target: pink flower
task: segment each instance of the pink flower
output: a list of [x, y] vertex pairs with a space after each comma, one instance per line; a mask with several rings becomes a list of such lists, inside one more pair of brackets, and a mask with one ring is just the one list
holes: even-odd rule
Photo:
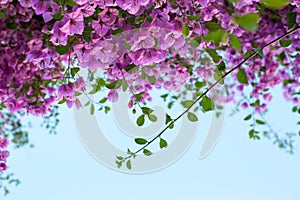
[[0, 148], [6, 148], [8, 146], [9, 142], [7, 138], [0, 138]]
[[61, 28], [60, 29], [62, 32], [68, 34], [66, 35], [82, 34], [84, 29], [84, 22], [83, 15], [80, 9], [75, 10], [77, 11], [68, 14], [64, 16], [64, 17], [62, 20], [62, 24], [63, 24]]
[[7, 168], [6, 164], [4, 163], [0, 163], [0, 172], [2, 172], [6, 170]]
[[109, 91], [108, 96], [108, 100], [112, 102], [116, 102], [118, 99], [118, 92], [115, 90], [113, 89]]
[[9, 156], [9, 151], [5, 150], [4, 151], [0, 151], [0, 160], [2, 161], [6, 161], [6, 160]]

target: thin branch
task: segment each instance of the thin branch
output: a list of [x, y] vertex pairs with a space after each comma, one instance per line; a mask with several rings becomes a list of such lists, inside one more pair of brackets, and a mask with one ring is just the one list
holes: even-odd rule
[[[244, 64], [251, 59], [258, 55], [258, 53], [256, 52], [254, 52], [240, 63], [236, 66], [227, 72], [220, 78], [214, 83], [192, 103], [189, 107], [176, 118], [170, 122], [169, 123], [162, 131], [146, 144], [142, 147], [133, 153], [119, 161], [120, 162], [122, 163], [134, 156], [143, 150], [147, 147], [157, 139], [161, 137], [161, 135], [165, 133], [166, 130], [170, 127], [184, 115], [189, 112], [190, 109], [197, 103], [213, 88], [217, 85], [223, 80], [230, 74], [234, 71], [238, 69]], [[271, 45], [290, 35], [294, 33], [300, 29], [300, 26], [299, 26], [295, 28], [294, 28], [278, 38], [268, 43], [261, 48], [263, 49]]]

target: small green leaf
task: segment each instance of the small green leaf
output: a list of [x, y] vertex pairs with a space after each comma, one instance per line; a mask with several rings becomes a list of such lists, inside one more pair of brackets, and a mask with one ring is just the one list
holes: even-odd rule
[[216, 31], [220, 29], [221, 29], [221, 25], [215, 22], [210, 21], [210, 22], [205, 23], [205, 27], [210, 31], [213, 32], [211, 31]]
[[258, 120], [257, 118], [256, 123], [261, 125], [265, 124], [265, 122], [261, 120]]
[[63, 16], [62, 12], [60, 9], [56, 14], [52, 15], [53, 19], [57, 20], [61, 20]]
[[297, 13], [295, 12], [288, 12], [286, 15], [287, 20], [287, 24], [288, 28], [289, 29], [293, 28], [296, 24]]
[[145, 93], [146, 92], [141, 92], [135, 95], [134, 96], [136, 100], [136, 101], [140, 101]]
[[227, 35], [225, 31], [222, 29], [220, 29], [216, 31], [213, 31], [204, 36], [203, 39], [207, 41], [213, 41], [217, 47], [218, 45], [219, 47], [219, 43], [222, 42], [226, 42]]
[[72, 77], [75, 77], [76, 73], [78, 73], [80, 69], [81, 68], [76, 67], [71, 69], [71, 73]]
[[72, 7], [77, 5], [77, 3], [72, 0], [65, 0], [66, 4]]
[[144, 149], [143, 152], [146, 156], [148, 156], [152, 155], [152, 152], [147, 149]]
[[135, 142], [140, 145], [144, 145], [145, 144], [149, 142], [145, 139], [143, 138], [137, 138], [136, 137]]
[[182, 102], [183, 107], [186, 108], [188, 108], [195, 102], [191, 100], [186, 100]]
[[129, 159], [126, 163], [126, 167], [130, 170], [132, 166], [131, 165], [131, 161]]
[[123, 29], [121, 28], [113, 30], [112, 31], [112, 35], [117, 35], [121, 33], [122, 33]]
[[196, 20], [200, 19], [200, 15], [196, 15], [194, 16], [188, 16], [188, 19], [191, 20]]
[[196, 48], [200, 45], [201, 41], [201, 37], [199, 36], [200, 37], [195, 37], [192, 41], [191, 39], [190, 45], [194, 48]]
[[128, 89], [128, 85], [126, 81], [127, 80], [122, 80], [122, 89], [124, 92]]
[[290, 46], [293, 42], [293, 40], [280, 40], [280, 44], [282, 47], [286, 47]]
[[143, 115], [145, 114], [141, 115], [138, 117], [136, 122], [138, 126], [143, 126], [143, 125], [145, 121], [145, 115]]
[[183, 26], [182, 30], [182, 34], [185, 38], [186, 37], [189, 35], [189, 28], [187, 23]]
[[198, 117], [193, 113], [192, 112], [188, 112], [188, 116], [187, 114], [189, 120], [192, 122], [194, 122], [198, 121]]
[[67, 53], [69, 49], [69, 45], [65, 45], [67, 46], [55, 46], [55, 51], [61, 55], [63, 55]]
[[167, 124], [172, 121], [172, 119], [167, 113], [166, 115], [166, 119], [165, 124]]
[[149, 114], [148, 117], [150, 121], [155, 122], [157, 121], [157, 116], [152, 114]]
[[118, 168], [121, 168], [122, 166], [122, 162], [121, 162], [117, 160], [114, 162], [116, 163]]
[[262, 48], [253, 48], [258, 55], [262, 58], [264, 57], [263, 50]]
[[215, 105], [214, 104], [213, 99], [210, 98], [205, 95], [204, 97], [203, 95], [202, 102], [201, 100], [200, 104], [204, 111], [206, 111], [206, 112], [214, 109]]
[[94, 104], [91, 104], [90, 110], [90, 114], [93, 115], [95, 111], [95, 107]]
[[237, 74], [238, 81], [243, 84], [250, 84], [248, 82], [248, 78], [246, 72], [242, 69], [240, 69]]
[[247, 115], [244, 119], [246, 121], [251, 119], [252, 118], [252, 114]]
[[234, 49], [239, 50], [237, 51], [241, 51], [242, 45], [238, 37], [237, 37], [233, 34], [231, 34], [229, 35], [230, 43]]
[[160, 146], [161, 150], [162, 148], [166, 148], [168, 145], [167, 141], [161, 138], [160, 139], [160, 144], [159, 142]]
[[199, 89], [205, 86], [207, 84], [205, 82], [201, 82], [197, 81], [195, 84], [196, 88]]
[[147, 76], [148, 80], [151, 84], [155, 84], [156, 82], [156, 77], [154, 76]]
[[0, 13], [0, 19], [4, 17], [7, 12], [7, 10], [9, 9], [5, 8], [1, 10]]
[[258, 28], [259, 27], [258, 24], [260, 16], [257, 14], [253, 13], [249, 13], [242, 16], [235, 17], [234, 20], [237, 24], [238, 24], [244, 29], [248, 31], [256, 31]]
[[266, 4], [268, 7], [275, 9], [283, 8], [284, 7], [288, 4], [290, 0], [262, 0], [262, 2]]
[[119, 79], [121, 80], [118, 80], [106, 85], [107, 88], [110, 89], [117, 89], [121, 87], [122, 83], [123, 80]]
[[208, 53], [215, 63], [218, 63], [222, 57], [218, 55], [215, 49], [206, 48], [206, 52]]
[[125, 158], [121, 156], [117, 156], [115, 157], [119, 160], [123, 160]]
[[152, 113], [153, 111], [151, 108], [147, 107], [143, 107], [141, 108], [143, 113], [143, 114], [148, 115]]

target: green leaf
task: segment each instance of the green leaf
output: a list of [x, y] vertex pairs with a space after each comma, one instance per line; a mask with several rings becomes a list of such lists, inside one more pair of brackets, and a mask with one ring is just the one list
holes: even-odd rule
[[137, 138], [136, 137], [135, 142], [140, 145], [144, 145], [145, 144], [149, 142], [145, 139], [143, 138]]
[[261, 125], [265, 124], [265, 122], [261, 120], [256, 120], [256, 123]]
[[288, 28], [289, 29], [293, 28], [296, 24], [297, 13], [295, 12], [288, 12], [286, 15], [287, 20], [287, 24]]
[[252, 118], [252, 114], [247, 115], [244, 119], [246, 121], [251, 119]]
[[264, 57], [263, 50], [262, 48], [253, 48], [258, 55], [262, 58]]
[[[222, 78], [223, 75], [217, 68], [214, 72], [214, 79], [217, 81]], [[224, 84], [224, 80], [222, 79], [220, 82], [220, 84]]]
[[121, 33], [122, 33], [123, 29], [121, 28], [113, 30], [112, 31], [112, 35], [117, 35]]
[[118, 80], [106, 85], [107, 88], [110, 89], [116, 89], [120, 88], [122, 84], [122, 80], [120, 79]]
[[152, 114], [149, 114], [148, 117], [150, 121], [155, 122], [157, 121], [157, 116]]
[[280, 40], [280, 44], [282, 47], [286, 47], [290, 46], [293, 42], [293, 40]]
[[202, 101], [200, 103], [201, 106], [205, 112], [209, 111], [214, 109], [215, 105], [214, 104], [213, 99], [210, 98], [205, 95], [204, 97], [203, 95]]
[[121, 156], [117, 156], [115, 157], [119, 160], [123, 160], [125, 158]]
[[93, 90], [88, 93], [90, 94], [94, 94], [101, 90], [101, 87], [104, 86], [106, 85], [104, 84], [106, 84], [104, 79], [100, 78], [98, 79], [97, 80], [97, 85], [96, 83], [93, 87]]
[[191, 20], [196, 20], [200, 19], [200, 15], [196, 15], [194, 16], [188, 16], [188, 19]]
[[82, 35], [83, 35], [84, 40], [89, 43], [90, 41], [91, 43], [91, 39], [90, 36], [93, 29], [93, 28], [88, 26], [86, 27], [85, 28]]
[[188, 116], [187, 114], [189, 120], [192, 122], [194, 122], [198, 121], [198, 117], [193, 113], [192, 112], [188, 112]]
[[185, 108], [189, 108], [194, 102], [193, 100], [186, 100], [182, 102], [183, 107]]
[[72, 7], [75, 6], [77, 6], [77, 3], [72, 0], [66, 0], [66, 4]]
[[57, 20], [61, 20], [63, 17], [62, 11], [60, 9], [56, 14], [52, 15], [53, 19]]
[[159, 142], [160, 146], [161, 150], [162, 148], [166, 148], [168, 145], [167, 141], [161, 138], [160, 139], [160, 144]]
[[238, 37], [237, 37], [233, 34], [231, 34], [229, 35], [230, 43], [234, 49], [239, 50], [237, 51], [241, 51], [242, 45]]
[[151, 84], [155, 84], [156, 82], [156, 77], [154, 76], [147, 76], [148, 80]]
[[222, 61], [217, 67], [218, 70], [221, 71], [225, 71], [226, 70], [226, 66], [224, 61]]
[[182, 34], [185, 38], [186, 37], [189, 35], [189, 28], [187, 23], [186, 23], [183, 28], [182, 30]]
[[238, 24], [244, 29], [248, 31], [255, 31], [257, 30], [259, 26], [258, 27], [258, 23], [260, 16], [258, 14], [252, 13], [248, 13], [250, 14], [246, 14], [242, 16], [236, 17], [235, 16], [234, 21]]
[[166, 119], [165, 124], [167, 124], [172, 121], [172, 119], [166, 112]]
[[124, 92], [128, 89], [128, 85], [125, 79], [124, 81], [123, 79], [122, 84], [122, 89]]
[[76, 67], [71, 69], [71, 73], [72, 77], [75, 77], [76, 73], [78, 73], [80, 69], [81, 68]]
[[262, 0], [262, 2], [266, 4], [268, 7], [275, 9], [283, 8], [284, 7], [288, 4], [290, 0]]
[[153, 111], [151, 108], [147, 107], [143, 107], [141, 108], [143, 113], [143, 114], [148, 115], [152, 113]]
[[210, 22], [205, 23], [205, 27], [210, 31], [213, 32], [211, 31], [216, 31], [220, 29], [221, 29], [221, 25], [215, 22], [210, 21]]
[[227, 35], [225, 31], [222, 29], [220, 29], [216, 31], [213, 31], [204, 36], [203, 39], [207, 41], [213, 41], [217, 47], [218, 45], [219, 47], [219, 43], [222, 42], [226, 42]]
[[148, 156], [152, 155], [152, 152], [147, 149], [144, 149], [143, 152], [146, 156]]
[[106, 114], [112, 109], [108, 106], [105, 106], [104, 109]]
[[135, 97], [136, 101], [140, 101], [141, 100], [143, 95], [144, 95], [145, 92], [141, 92], [133, 96]]
[[63, 55], [67, 53], [69, 49], [69, 45], [65, 45], [67, 46], [55, 46], [55, 51], [61, 55]]
[[222, 57], [218, 55], [215, 49], [206, 48], [206, 52], [208, 53], [215, 63], [218, 63], [222, 58]]
[[201, 82], [197, 81], [195, 84], [195, 86], [198, 90], [199, 89], [205, 86], [207, 84], [205, 82]]
[[129, 159], [126, 163], [126, 167], [130, 170], [132, 166], [131, 165], [131, 161]]
[[0, 18], [3, 18], [6, 14], [8, 9], [6, 8], [5, 8], [1, 10], [0, 13]]
[[196, 48], [200, 45], [201, 41], [201, 37], [199, 36], [200, 37], [195, 37], [192, 41], [191, 39], [190, 45], [194, 48]]
[[243, 84], [250, 84], [248, 82], [248, 78], [246, 72], [242, 69], [240, 69], [237, 74], [238, 81]]
[[141, 115], [138, 117], [136, 122], [138, 126], [143, 126], [143, 125], [145, 121], [145, 115], [143, 115], [145, 114]]
[[93, 115], [95, 111], [95, 107], [94, 104], [91, 104], [90, 110], [90, 114]]

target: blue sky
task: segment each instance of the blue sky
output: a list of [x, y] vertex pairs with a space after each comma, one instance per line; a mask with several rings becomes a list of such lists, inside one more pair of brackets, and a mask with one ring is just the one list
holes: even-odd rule
[[[205, 128], [199, 126], [199, 134], [190, 148], [178, 161], [168, 167], [153, 173], [136, 175], [121, 173], [104, 166], [95, 160], [85, 149], [82, 145], [75, 129], [72, 111], [64, 107], [61, 110], [61, 122], [58, 128], [58, 135], [47, 135], [44, 130], [38, 126], [37, 120], [32, 120], [35, 125], [30, 134], [31, 141], [35, 144], [35, 149], [28, 148], [11, 151], [12, 155], [9, 161], [10, 169], [22, 182], [20, 186], [11, 188], [11, 194], [3, 199], [12, 200], [63, 200], [67, 199], [78, 200], [84, 199], [93, 200], [105, 199], [156, 200], [170, 199], [175, 200], [187, 199], [192, 200], [217, 200], [221, 199], [226, 200], [280, 200], [284, 199], [295, 200], [300, 200], [299, 183], [300, 178], [299, 167], [300, 162], [299, 153], [299, 139], [296, 143], [298, 148], [293, 156], [273, 146], [269, 140], [254, 141], [250, 140], [247, 134], [249, 127], [242, 119], [246, 113], [239, 114], [226, 118], [223, 134], [212, 153], [202, 161], [198, 157], [205, 133]], [[296, 128], [292, 125], [296, 121], [290, 111], [291, 105], [285, 103], [279, 94], [271, 106], [271, 111], [268, 117], [275, 129], [284, 131]], [[110, 131], [111, 125], [106, 124], [106, 128]]]

